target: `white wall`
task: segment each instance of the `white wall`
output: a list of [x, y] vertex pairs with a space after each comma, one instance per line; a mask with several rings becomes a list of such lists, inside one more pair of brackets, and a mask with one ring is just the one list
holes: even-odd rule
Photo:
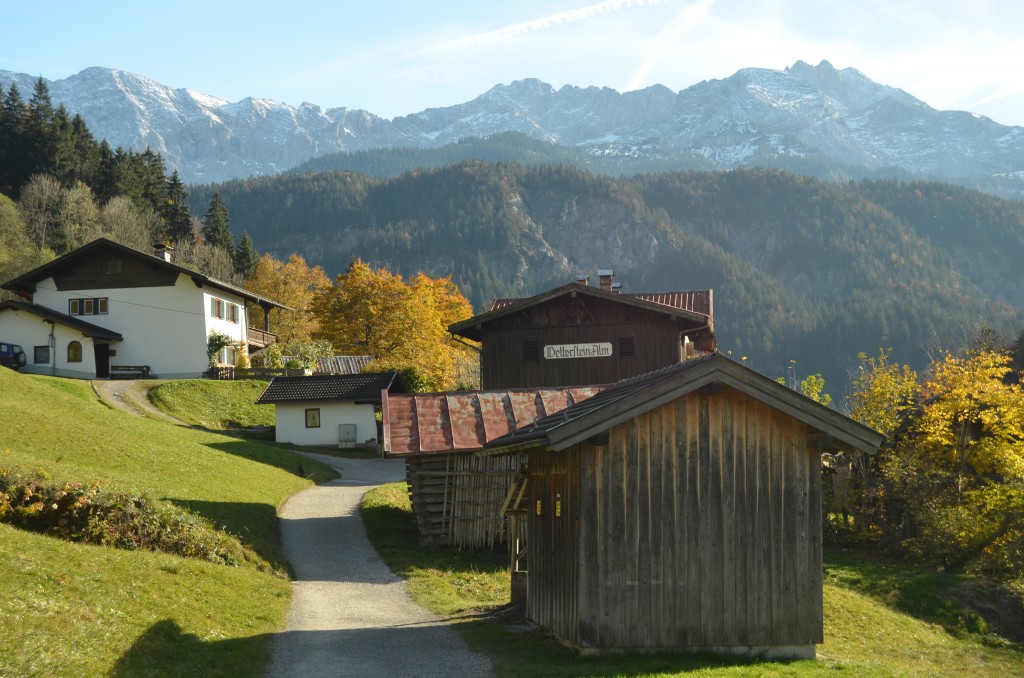
[[[96, 378], [94, 344], [92, 338], [84, 337], [81, 332], [61, 325], [51, 325], [38, 316], [25, 311], [10, 309], [0, 312], [0, 341], [20, 345], [25, 352], [27, 361], [21, 371], [29, 373], [88, 379]], [[68, 344], [73, 341], [78, 341], [82, 348], [82, 361], [69, 363], [67, 359], [68, 355]], [[35, 346], [50, 346], [50, 362], [43, 364], [34, 363]], [[51, 346], [51, 329], [53, 333], [53, 341]]]
[[[315, 403], [275, 404], [276, 441], [300, 445], [323, 446], [337, 446], [339, 441], [339, 424], [356, 424], [356, 445], [375, 445], [377, 438], [377, 426], [373, 405], [358, 405], [351, 403], [325, 402], [313, 402]], [[305, 428], [305, 412], [306, 408], [320, 408], [320, 428]]]
[[[214, 329], [230, 336], [237, 341], [244, 341], [246, 336], [246, 318], [243, 299], [235, 295], [207, 287], [197, 288], [190, 277], [180, 273], [174, 286], [63, 291], [57, 290], [52, 277], [40, 282], [33, 296], [33, 302], [65, 314], [69, 313], [69, 300], [75, 298], [108, 298], [108, 313], [104, 315], [82, 315], [77, 318], [119, 333], [124, 338], [120, 344], [112, 345], [117, 354], [110, 358], [110, 365], [150, 365], [152, 375], [164, 378], [187, 378], [200, 376], [207, 368], [206, 346], [208, 333]], [[215, 296], [240, 306], [239, 323], [210, 318], [210, 296]]]

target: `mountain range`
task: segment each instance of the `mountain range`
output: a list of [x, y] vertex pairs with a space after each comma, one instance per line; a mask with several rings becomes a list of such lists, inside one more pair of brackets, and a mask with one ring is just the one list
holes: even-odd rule
[[725, 172], [680, 172], [624, 177], [601, 176], [566, 165], [524, 166], [516, 163], [471, 160], [383, 179], [350, 172], [291, 173], [195, 187], [189, 198], [193, 213], [205, 208], [216, 189], [229, 209], [234, 230], [247, 229], [258, 247], [282, 260], [295, 251], [334, 276], [356, 258], [404, 274], [449, 275], [478, 309], [486, 309], [492, 298], [529, 296], [605, 267], [613, 269], [625, 293], [712, 288], [719, 345], [766, 374], [780, 377], [795, 359], [801, 374], [820, 372], [832, 384], [844, 385], [860, 351], [875, 356], [880, 348], [893, 348], [893, 358], [923, 369], [931, 357], [960, 347], [985, 326], [1012, 340], [1024, 326], [1024, 281], [1019, 274], [1024, 255], [1024, 204], [947, 184], [885, 180], [826, 182], [774, 169], [749, 168]]
[[[367, 111], [347, 108], [324, 109], [309, 102], [296, 106], [252, 97], [233, 103], [187, 89], [172, 89], [139, 75], [97, 66], [49, 84], [52, 100], [83, 116], [93, 133], [115, 146], [158, 150], [188, 183], [208, 183], [257, 175], [277, 174], [318, 157], [341, 169], [353, 152], [403, 148], [434, 149], [466, 140], [513, 132], [570, 151], [571, 162], [605, 174], [692, 169], [732, 169], [743, 166], [774, 167], [828, 179], [888, 177], [941, 180], [1012, 197], [1024, 197], [1024, 127], [1001, 125], [985, 117], [964, 112], [935, 110], [904, 91], [875, 82], [853, 68], [838, 70], [825, 60], [815, 66], [800, 61], [783, 71], [748, 67], [725, 79], [704, 81], [678, 92], [659, 85], [624, 93], [608, 88], [564, 86], [560, 90], [533, 78], [499, 85], [466, 103], [428, 110], [387, 120]], [[0, 70], [0, 86], [14, 82], [29, 94], [37, 77]]]

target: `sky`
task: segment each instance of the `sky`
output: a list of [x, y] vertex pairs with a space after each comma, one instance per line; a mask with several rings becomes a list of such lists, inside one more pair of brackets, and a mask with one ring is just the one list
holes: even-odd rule
[[5, 31], [0, 47], [0, 69], [58, 80], [95, 65], [137, 73], [174, 88], [186, 88], [233, 102], [250, 95], [296, 105], [308, 101], [322, 107], [361, 108], [386, 119], [470, 100], [499, 84], [534, 77], [553, 85], [606, 86], [623, 92], [660, 84], [678, 91], [704, 80], [725, 78], [745, 67], [783, 69], [799, 60], [814, 64], [826, 59], [837, 68], [853, 67], [877, 82], [902, 89], [938, 109], [968, 110], [1010, 125], [1024, 125], [1024, 1], [1012, 0], [508, 0], [313, 0], [265, 1], [179, 0], [169, 3], [106, 0], [0, 1]]

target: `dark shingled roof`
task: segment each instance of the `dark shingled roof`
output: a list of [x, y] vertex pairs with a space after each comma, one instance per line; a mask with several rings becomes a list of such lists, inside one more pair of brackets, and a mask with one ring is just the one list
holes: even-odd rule
[[82, 320], [77, 317], [68, 315], [37, 304], [13, 300], [0, 303], [0, 311], [8, 309], [20, 310], [31, 313], [44, 319], [80, 331], [84, 336], [98, 339], [117, 341], [122, 341], [124, 337], [119, 333]]
[[276, 377], [271, 380], [266, 389], [257, 400], [257, 404], [268, 404], [335, 401], [363, 403], [380, 403], [382, 390], [404, 393], [406, 389], [402, 380], [397, 372], [392, 372], [337, 375], [318, 375], [298, 377]]
[[885, 436], [843, 415], [718, 353], [711, 353], [652, 372], [620, 381], [593, 397], [573, 405], [553, 415], [537, 419], [534, 423], [488, 443], [483, 454], [509, 452], [525, 448], [546, 447], [558, 451], [603, 432], [638, 415], [706, 386], [723, 385], [736, 389], [769, 405], [834, 438], [839, 445], [874, 453]]

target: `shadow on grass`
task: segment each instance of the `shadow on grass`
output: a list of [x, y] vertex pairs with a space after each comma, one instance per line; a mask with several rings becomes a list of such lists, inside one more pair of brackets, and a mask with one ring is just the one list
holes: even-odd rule
[[119, 678], [178, 676], [219, 676], [228, 677], [260, 675], [269, 660], [269, 641], [271, 636], [265, 634], [244, 638], [207, 642], [194, 635], [183, 632], [174, 620], [162, 620], [150, 627], [116, 663], [109, 675]]
[[250, 548], [276, 570], [287, 570], [288, 566], [278, 545], [277, 517], [275, 508], [267, 504], [258, 503], [216, 502], [164, 497], [166, 501], [204, 517], [216, 526], [235, 537], [244, 545]]
[[161, 620], [148, 629], [118, 661], [110, 675], [119, 678], [178, 676], [264, 676], [273, 652], [277, 654], [274, 675], [316, 676], [321, 675], [373, 676], [486, 676], [489, 668], [487, 658], [458, 651], [461, 645], [444, 624], [428, 623], [370, 628], [306, 631], [288, 631], [277, 634], [263, 634], [240, 639], [206, 641], [183, 631], [174, 620]]
[[928, 623], [941, 626], [948, 633], [959, 636], [966, 635], [979, 636], [983, 641], [992, 631], [1019, 645], [1024, 641], [1024, 607], [1019, 594], [1003, 584], [976, 580], [962, 575], [915, 568], [874, 560], [841, 550], [827, 550], [824, 561], [826, 579], [882, 601], [889, 607]]
[[528, 675], [532, 677], [599, 678], [672, 675], [690, 673], [735, 676], [757, 676], [804, 675], [803, 671], [808, 668], [826, 670], [825, 666], [813, 660], [762, 660], [729, 655], [695, 653], [663, 652], [643, 654], [624, 654], [600, 656], [581, 656], [542, 631], [510, 632], [499, 619], [483, 619], [459, 623], [455, 627], [473, 650], [490, 656], [494, 662], [496, 676], [513, 676]]
[[272, 466], [318, 483], [324, 482], [339, 477], [337, 472], [325, 464], [297, 455], [290, 451], [274, 444], [243, 440], [228, 442], [208, 443], [207, 447], [243, 458]]

